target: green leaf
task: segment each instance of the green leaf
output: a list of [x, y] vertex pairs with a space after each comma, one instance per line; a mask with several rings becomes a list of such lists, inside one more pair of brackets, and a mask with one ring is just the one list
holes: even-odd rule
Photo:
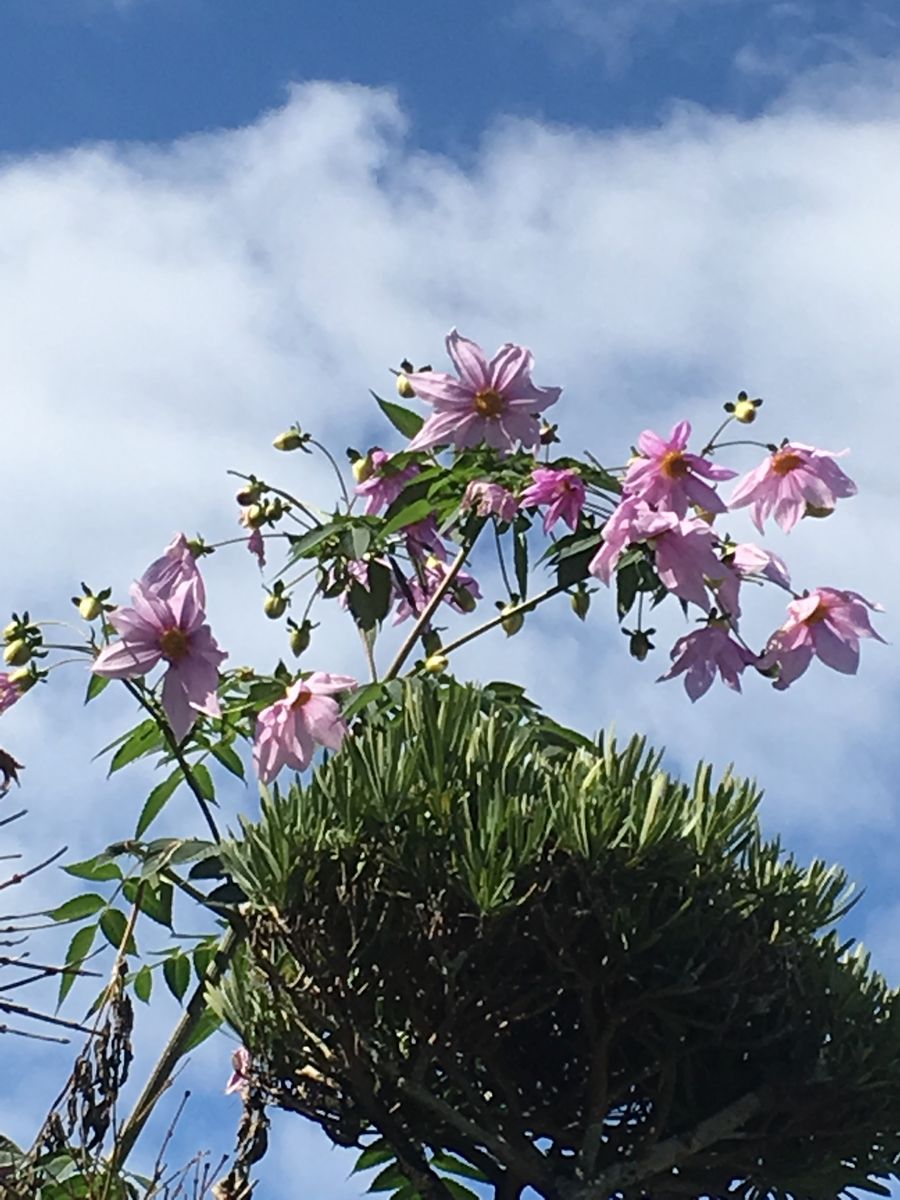
[[112, 680], [108, 677], [101, 676], [92, 672], [89, 679], [87, 686], [84, 703], [85, 705], [89, 703], [101, 693], [108, 685]]
[[55, 922], [65, 922], [79, 920], [94, 915], [106, 906], [106, 900], [100, 895], [93, 893], [86, 893], [75, 897], [47, 913], [48, 917]]
[[434, 503], [426, 497], [415, 500], [401, 508], [390, 516], [381, 530], [382, 536], [387, 536], [406, 526], [414, 524], [432, 515], [435, 510]]
[[482, 1171], [461, 1159], [453, 1155], [442, 1152], [433, 1157], [430, 1164], [433, 1168], [480, 1182], [489, 1183], [488, 1177]]
[[150, 793], [142, 809], [136, 826], [135, 833], [136, 838], [142, 837], [153, 821], [171, 797], [183, 779], [182, 767], [178, 767], [166, 780], [156, 786]]
[[444, 1186], [456, 1197], [456, 1200], [479, 1200], [478, 1195], [470, 1189], [450, 1178], [443, 1179]]
[[363, 525], [354, 525], [350, 531], [352, 557], [357, 560], [362, 559], [368, 550], [371, 543], [372, 535], [371, 530]]
[[69, 875], [90, 880], [96, 882], [106, 882], [121, 879], [122, 873], [118, 865], [110, 860], [106, 851], [90, 859], [66, 865], [63, 869]]
[[162, 743], [162, 735], [154, 720], [148, 719], [136, 727], [126, 738], [116, 751], [111, 761], [108, 774], [111, 775], [136, 759], [160, 747]]
[[209, 802], [213, 802], [215, 798], [215, 790], [212, 778], [208, 769], [203, 763], [196, 762], [191, 765], [191, 773], [204, 799]]
[[373, 392], [371, 393], [381, 410], [390, 422], [403, 436], [411, 439], [415, 437], [421, 429], [424, 423], [424, 418], [415, 412], [393, 402], [382, 399]]
[[[122, 943], [127, 927], [127, 920], [125, 916], [120, 910], [109, 908], [100, 915], [99, 927], [111, 946], [118, 951]], [[124, 951], [127, 956], [136, 954], [136, 945], [132, 934], [130, 935]]]
[[176, 951], [173, 955], [165, 960], [163, 964], [163, 975], [170, 990], [177, 1000], [181, 1001], [190, 983], [191, 967], [189, 959], [180, 951]]
[[133, 981], [133, 986], [136, 997], [145, 1004], [149, 1002], [152, 990], [153, 980], [152, 972], [149, 966], [145, 964], [138, 970]]
[[187, 1054], [216, 1032], [222, 1024], [222, 1019], [208, 1007], [197, 1022], [183, 1049], [183, 1054]]
[[201, 942], [194, 949], [192, 955], [194, 971], [197, 977], [198, 981], [202, 981], [205, 977], [207, 970], [217, 951], [218, 946], [218, 942]]
[[366, 1190], [370, 1193], [393, 1191], [406, 1185], [409, 1181], [395, 1162], [381, 1170]]
[[302, 558], [311, 557], [313, 553], [321, 543], [343, 528], [344, 522], [332, 521], [316, 527], [304, 534], [289, 539], [291, 548], [288, 561], [280, 573], [281, 575], [291, 565]]
[[395, 1160], [397, 1155], [384, 1139], [380, 1139], [364, 1149], [359, 1156], [353, 1168], [352, 1173], [358, 1173]]
[[244, 766], [240, 757], [230, 744], [223, 742], [211, 746], [211, 752], [219, 763], [239, 779], [244, 780], [245, 776]]
[[[170, 883], [163, 881], [152, 887], [145, 879], [140, 901], [140, 911], [156, 922], [168, 928], [172, 926], [173, 887]], [[131, 878], [123, 886], [123, 894], [130, 903], [134, 903], [138, 895], [139, 881]]]
[[527, 599], [528, 575], [528, 549], [526, 532], [517, 530], [514, 535], [514, 567], [519, 594], [522, 600]]
[[[97, 925], [89, 925], [78, 930], [73, 936], [66, 951], [65, 960], [65, 966], [78, 966], [83, 962], [91, 950], [96, 932]], [[57, 1004], [58, 1009], [74, 984], [78, 974], [74, 971], [60, 976]]]

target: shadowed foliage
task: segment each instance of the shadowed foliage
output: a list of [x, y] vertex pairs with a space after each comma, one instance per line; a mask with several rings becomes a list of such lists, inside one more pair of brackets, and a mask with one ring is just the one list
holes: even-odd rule
[[656, 1197], [839, 1197], [850, 1187], [881, 1191], [900, 1154], [900, 1012], [896, 996], [833, 931], [850, 895], [842, 871], [816, 862], [805, 868], [759, 834], [755, 787], [728, 774], [716, 784], [704, 765], [689, 785], [671, 778], [639, 738], [620, 748], [608, 735], [594, 743], [549, 721], [509, 684], [479, 689], [431, 679], [387, 687], [358, 714], [355, 735], [310, 780], [266, 801], [260, 821], [224, 849], [224, 864], [246, 895], [247, 940], [215, 1002], [253, 1054], [252, 1096], [312, 1118], [339, 1144], [365, 1146], [360, 1165], [381, 1167], [377, 1186], [406, 1200], [419, 1196], [463, 1199], [480, 1180], [499, 1198], [518, 1197], [527, 1185], [549, 1200]]

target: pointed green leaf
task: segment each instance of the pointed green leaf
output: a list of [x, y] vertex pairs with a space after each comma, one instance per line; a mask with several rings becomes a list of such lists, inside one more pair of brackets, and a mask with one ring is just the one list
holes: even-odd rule
[[141, 811], [135, 830], [135, 837], [140, 839], [173, 794], [183, 779], [183, 771], [179, 766], [170, 776], [151, 791]]
[[168, 986], [175, 998], [181, 1001], [190, 982], [191, 969], [189, 959], [181, 951], [176, 951], [173, 955], [165, 960], [163, 964], [163, 975]]
[[231, 745], [224, 742], [221, 742], [211, 747], [211, 752], [218, 762], [239, 779], [244, 780], [245, 776], [244, 766], [240, 757]]
[[380, 1139], [364, 1149], [360, 1154], [353, 1168], [352, 1173], [358, 1173], [395, 1160], [396, 1156], [393, 1150], [384, 1139]]
[[145, 964], [138, 971], [135, 976], [133, 982], [134, 991], [137, 998], [144, 1003], [149, 1003], [152, 990], [153, 979], [152, 972], [149, 966]]
[[373, 397], [384, 414], [397, 431], [407, 438], [413, 439], [421, 429], [425, 419], [415, 412], [395, 403], [381, 398], [372, 392]]
[[94, 893], [86, 893], [75, 897], [47, 913], [50, 919], [57, 922], [65, 922], [83, 919], [94, 915], [106, 906], [106, 900], [101, 896]]
[[[127, 920], [124, 914], [120, 910], [109, 908], [101, 914], [99, 925], [102, 932], [111, 946], [118, 951], [124, 938], [127, 926]], [[136, 954], [136, 945], [132, 934], [128, 939], [124, 953], [128, 955]]]
[[85, 705], [89, 703], [101, 693], [108, 685], [112, 680], [108, 677], [101, 676], [92, 672], [87, 685], [84, 703]]
[[[89, 925], [78, 930], [73, 936], [66, 951], [65, 960], [65, 966], [78, 967], [85, 959], [91, 950], [96, 932], [97, 925]], [[77, 972], [73, 972], [60, 975], [57, 1003], [57, 1009], [61, 1006], [65, 998], [71, 989], [77, 977]]]

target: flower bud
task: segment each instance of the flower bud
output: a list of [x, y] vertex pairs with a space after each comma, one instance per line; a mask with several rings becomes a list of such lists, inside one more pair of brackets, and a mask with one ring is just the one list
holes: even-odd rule
[[86, 621], [91, 622], [98, 618], [103, 613], [103, 606], [101, 601], [94, 595], [85, 595], [80, 600], [78, 604], [78, 610], [81, 617]]
[[4, 642], [9, 642], [16, 638], [21, 628], [19, 620], [13, 620], [4, 629], [2, 634]]
[[804, 516], [814, 518], [823, 519], [831, 515], [834, 511], [834, 507], [823, 507], [812, 505], [807, 501]]
[[288, 600], [282, 593], [270, 593], [264, 601], [263, 608], [265, 615], [271, 619], [277, 619], [284, 615], [288, 605]]
[[266, 512], [264, 507], [258, 503], [254, 503], [244, 510], [244, 521], [247, 527], [253, 529], [259, 528], [264, 522], [266, 518]]
[[38, 675], [29, 668], [25, 667], [12, 672], [9, 676], [9, 681], [17, 690], [20, 695], [24, 695], [28, 691], [38, 682]]
[[745, 424], [751, 424], [756, 418], [758, 408], [763, 404], [760, 398], [750, 399], [745, 391], [741, 391], [738, 395], [735, 403], [725, 404], [725, 410], [729, 413], [739, 422]]
[[549, 423], [545, 421], [540, 424], [539, 437], [540, 445], [547, 446], [561, 442], [557, 435], [558, 425]]
[[300, 624], [291, 623], [289, 642], [290, 648], [293, 654], [298, 657], [308, 649], [311, 639], [311, 634], [313, 626], [309, 620], [305, 620]]
[[570, 595], [570, 605], [574, 613], [583, 621], [586, 617], [590, 607], [591, 601], [591, 597], [589, 592], [585, 588], [581, 587]]
[[654, 630], [644, 631], [639, 629], [630, 632], [622, 630], [629, 635], [629, 651], [632, 656], [639, 661], [644, 661], [650, 650], [654, 649], [654, 645], [651, 641], [649, 635]]
[[357, 484], [363, 483], [371, 476], [373, 469], [371, 454], [367, 453], [366, 455], [355, 458], [351, 464], [351, 470], [354, 478]]
[[253, 482], [240, 489], [235, 496], [236, 501], [241, 507], [245, 507], [254, 504], [260, 497], [262, 490], [258, 483]]
[[287, 452], [295, 450], [301, 447], [304, 442], [304, 438], [300, 431], [296, 429], [289, 429], [277, 435], [273, 440], [273, 444], [274, 448], [280, 451]]
[[433, 674], [438, 674], [444, 672], [447, 668], [449, 664], [449, 660], [447, 656], [441, 653], [435, 653], [426, 658], [423, 665], [423, 669], [428, 673]]
[[453, 597], [454, 601], [463, 613], [470, 613], [474, 611], [477, 606], [477, 601], [470, 591], [463, 587], [459, 587], [453, 589]]
[[404, 399], [411, 399], [415, 397], [415, 392], [409, 380], [406, 375], [401, 373], [396, 376], [396, 390], [400, 397]]
[[29, 662], [32, 656], [32, 651], [27, 641], [22, 638], [17, 638], [6, 645], [3, 656], [5, 663], [12, 666], [23, 666]]
[[523, 627], [525, 613], [521, 611], [516, 611], [518, 604], [511, 602], [505, 605], [498, 601], [497, 604], [502, 618], [500, 623], [503, 630], [507, 637], [513, 636]]

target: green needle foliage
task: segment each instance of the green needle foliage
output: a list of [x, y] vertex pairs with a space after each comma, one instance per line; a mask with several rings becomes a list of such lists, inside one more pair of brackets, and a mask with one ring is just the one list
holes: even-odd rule
[[313, 1119], [339, 1144], [366, 1147], [360, 1165], [382, 1167], [375, 1187], [401, 1196], [462, 1200], [480, 1180], [505, 1200], [531, 1187], [548, 1200], [692, 1197], [839, 1197], [852, 1187], [888, 1194], [883, 1184], [900, 1159], [900, 1007], [864, 954], [842, 947], [833, 926], [850, 904], [845, 875], [817, 861], [804, 868], [759, 832], [755, 786], [727, 773], [716, 785], [703, 765], [690, 786], [669, 777], [638, 737], [620, 748], [610, 736], [592, 742], [551, 722], [509, 685], [478, 688], [431, 679], [387, 686], [359, 713], [354, 737], [310, 779], [266, 800], [260, 821], [222, 851], [225, 866], [247, 896], [245, 948], [214, 1002], [253, 1055], [249, 1104], [273, 1104]]

